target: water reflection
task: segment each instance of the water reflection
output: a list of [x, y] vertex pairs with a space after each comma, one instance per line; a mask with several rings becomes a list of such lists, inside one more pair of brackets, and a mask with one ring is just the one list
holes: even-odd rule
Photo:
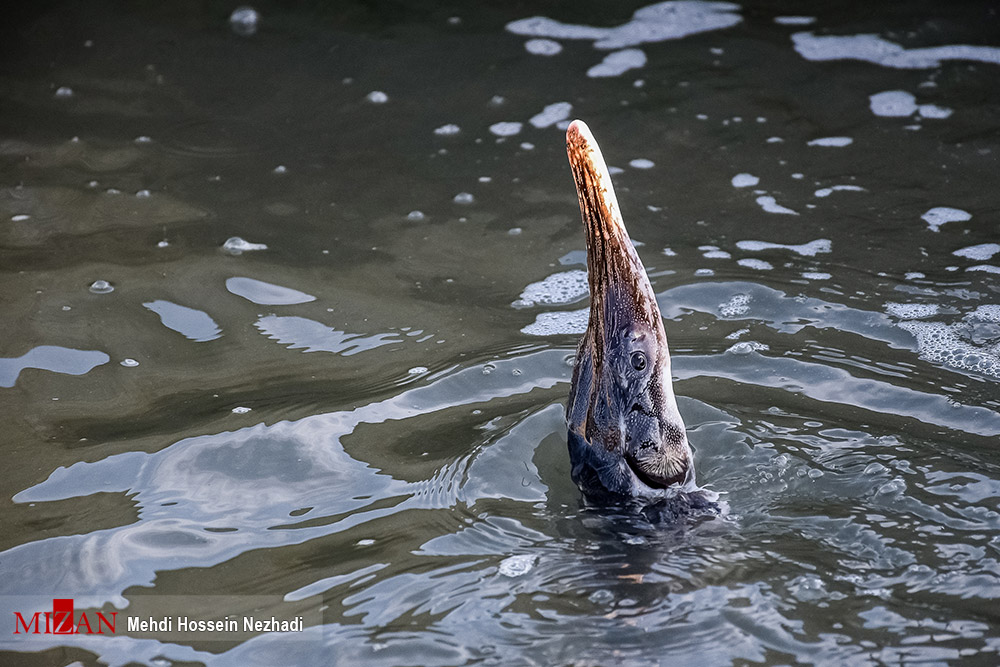
[[94, 350], [82, 350], [50, 345], [43, 345], [34, 348], [20, 357], [14, 358], [0, 358], [0, 387], [13, 387], [22, 371], [29, 368], [73, 375], [82, 375], [96, 367], [106, 363], [111, 359], [106, 353]]

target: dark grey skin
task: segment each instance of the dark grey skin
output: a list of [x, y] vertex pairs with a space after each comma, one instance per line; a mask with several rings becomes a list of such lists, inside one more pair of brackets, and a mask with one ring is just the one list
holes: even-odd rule
[[579, 345], [567, 409], [568, 443], [573, 479], [588, 498], [635, 503], [643, 507], [659, 506], [671, 517], [710, 507], [713, 494], [695, 487], [693, 456], [673, 391], [669, 351], [661, 317], [651, 285], [624, 226], [607, 167], [598, 146], [586, 125], [577, 119], [567, 129], [567, 150], [577, 191], [587, 240], [588, 274], [591, 299], [588, 327]]

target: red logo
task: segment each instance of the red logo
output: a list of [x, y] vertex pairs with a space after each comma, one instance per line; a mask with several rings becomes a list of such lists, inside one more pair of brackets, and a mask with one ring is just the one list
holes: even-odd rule
[[19, 612], [14, 612], [15, 620], [14, 634], [54, 634], [58, 635], [81, 634], [115, 634], [116, 612], [110, 612], [110, 619], [103, 612], [93, 612], [97, 618], [91, 619], [86, 612], [81, 612], [78, 618], [74, 611], [74, 599], [53, 599], [52, 611], [36, 612], [27, 619]]

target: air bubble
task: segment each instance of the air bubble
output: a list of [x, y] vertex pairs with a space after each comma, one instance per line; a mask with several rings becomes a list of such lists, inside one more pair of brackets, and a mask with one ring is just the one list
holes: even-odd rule
[[130, 368], [138, 366], [139, 362], [134, 359], [130, 358], [124, 358], [120, 363], [121, 366]]
[[222, 246], [222, 250], [233, 255], [239, 255], [245, 252], [252, 251], [265, 250], [269, 247], [266, 244], [249, 242], [239, 237], [230, 237]]
[[595, 591], [588, 597], [588, 600], [596, 604], [606, 604], [614, 600], [614, 595], [610, 590], [601, 588]]
[[89, 288], [89, 291], [96, 294], [106, 294], [114, 291], [114, 287], [107, 280], [99, 279], [92, 283]]
[[515, 577], [524, 575], [534, 567], [536, 560], [536, 556], [530, 555], [516, 555], [504, 559], [499, 565], [498, 571], [501, 575], [509, 577]]

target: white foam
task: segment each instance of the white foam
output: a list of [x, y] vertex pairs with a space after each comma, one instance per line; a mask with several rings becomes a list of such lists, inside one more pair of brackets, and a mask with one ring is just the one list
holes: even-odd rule
[[864, 191], [864, 188], [854, 185], [836, 185], [826, 188], [819, 189], [814, 192], [814, 196], [821, 198], [826, 197], [836, 191]]
[[790, 25], [799, 26], [810, 25], [816, 22], [816, 17], [808, 16], [778, 16], [773, 19], [776, 24], [783, 25]]
[[870, 109], [876, 115], [882, 117], [907, 117], [917, 112], [916, 98], [913, 94], [900, 90], [893, 90], [874, 94], [869, 97]]
[[817, 138], [806, 143], [809, 146], [836, 147], [844, 147], [853, 143], [853, 138], [844, 136], [836, 136], [832, 137]]
[[586, 331], [589, 315], [589, 308], [572, 311], [544, 312], [537, 315], [535, 322], [522, 328], [521, 332], [528, 335], [545, 336], [572, 334], [581, 334]]
[[994, 377], [1000, 378], [1000, 355], [997, 346], [989, 347], [976, 345], [965, 340], [959, 336], [959, 326], [937, 322], [903, 321], [898, 326], [914, 335], [917, 341], [918, 350], [921, 356], [930, 362], [943, 364], [956, 368], [985, 374]]
[[1000, 323], [1000, 304], [984, 304], [979, 306], [973, 311], [966, 315], [966, 319], [968, 319], [985, 322]]
[[963, 222], [971, 219], [971, 214], [964, 210], [948, 207], [935, 207], [924, 213], [921, 217], [927, 223], [931, 231], [938, 232], [941, 225], [951, 222], [959, 221]]
[[465, 192], [461, 192], [456, 195], [453, 199], [454, 202], [460, 204], [470, 204], [474, 203], [475, 199], [471, 193]]
[[376, 104], [382, 104], [387, 102], [389, 98], [388, 98], [387, 94], [381, 91], [372, 91], [366, 96], [366, 100], [371, 103]]
[[758, 185], [760, 180], [759, 178], [748, 173], [740, 173], [733, 177], [731, 181], [732, 185], [737, 188], [750, 187]]
[[635, 48], [631, 48], [610, 53], [598, 64], [588, 69], [587, 76], [593, 78], [602, 78], [619, 76], [627, 71], [644, 67], [648, 59], [642, 50]]
[[832, 276], [830, 273], [822, 272], [802, 272], [802, 277], [808, 280], [828, 280], [832, 278]]
[[722, 317], [727, 318], [733, 318], [740, 317], [747, 314], [752, 297], [749, 294], [739, 293], [734, 295], [725, 303], [719, 305], [719, 312]]
[[563, 23], [546, 17], [538, 16], [514, 21], [505, 25], [508, 31], [518, 35], [564, 39], [593, 40], [597, 49], [617, 49], [644, 44], [682, 38], [694, 34], [731, 27], [741, 22], [742, 18], [737, 13], [740, 5], [726, 2], [709, 2], [694, 0], [680, 0], [657, 3], [637, 10], [629, 22], [612, 28]]
[[952, 109], [941, 107], [931, 104], [926, 104], [918, 106], [918, 112], [921, 117], [931, 119], [944, 119], [950, 117], [954, 113]]
[[551, 56], [559, 54], [563, 49], [562, 45], [558, 42], [548, 39], [540, 39], [531, 39], [525, 42], [525, 49], [530, 53], [534, 55]]
[[435, 135], [444, 136], [449, 136], [457, 134], [461, 131], [460, 127], [456, 124], [446, 124], [435, 129], [434, 132]]
[[740, 241], [736, 243], [737, 247], [743, 250], [750, 251], [758, 251], [772, 249], [782, 249], [791, 251], [803, 256], [812, 257], [822, 253], [830, 253], [832, 248], [832, 242], [827, 239], [818, 239], [804, 244], [797, 245], [773, 243], [769, 242], [750, 240]]
[[251, 7], [247, 6], [240, 6], [233, 10], [229, 18], [230, 27], [234, 33], [246, 37], [254, 35], [258, 30], [261, 17], [258, 11]]
[[885, 305], [887, 313], [902, 320], [914, 320], [925, 319], [939, 313], [939, 306], [935, 304], [909, 304], [890, 302]]
[[773, 265], [766, 261], [754, 258], [745, 258], [737, 260], [737, 264], [744, 267], [759, 270], [773, 270]]
[[734, 344], [726, 350], [726, 353], [740, 355], [745, 355], [754, 352], [765, 351], [769, 350], [769, 346], [766, 344], [754, 341], [743, 341]]
[[495, 135], [501, 137], [506, 137], [515, 135], [520, 133], [523, 125], [519, 122], [501, 122], [493, 124], [489, 128], [490, 132]]
[[887, 67], [902, 69], [929, 69], [938, 67], [945, 60], [968, 60], [1000, 65], [1000, 48], [985, 46], [955, 45], [909, 49], [873, 34], [864, 34], [849, 36], [818, 36], [810, 32], [801, 32], [791, 35], [795, 50], [803, 57], [810, 61], [851, 60], [860, 60]]
[[1000, 244], [994, 243], [986, 243], [967, 247], [955, 251], [951, 254], [979, 261], [988, 260], [995, 254], [1000, 253]]
[[572, 270], [554, 274], [547, 277], [542, 281], [529, 284], [521, 293], [518, 305], [522, 307], [536, 305], [550, 305], [572, 303], [584, 297], [589, 293], [587, 276], [587, 272], [582, 270]]
[[798, 212], [783, 206], [777, 204], [775, 198], [771, 196], [761, 195], [756, 200], [757, 204], [761, 206], [764, 211], [770, 213], [780, 214], [799, 215]]
[[570, 116], [572, 109], [572, 104], [565, 102], [558, 102], [545, 106], [543, 110], [530, 119], [530, 124], [537, 128], [545, 128], [554, 125], [558, 122], [566, 119]]
[[969, 271], [974, 271], [991, 273], [996, 274], [1000, 274], [1000, 267], [995, 266], [991, 265], [977, 265], [975, 266], [968, 267], [964, 270]]
[[629, 164], [632, 168], [641, 169], [650, 169], [654, 167], [655, 163], [649, 159], [641, 158], [630, 160]]

